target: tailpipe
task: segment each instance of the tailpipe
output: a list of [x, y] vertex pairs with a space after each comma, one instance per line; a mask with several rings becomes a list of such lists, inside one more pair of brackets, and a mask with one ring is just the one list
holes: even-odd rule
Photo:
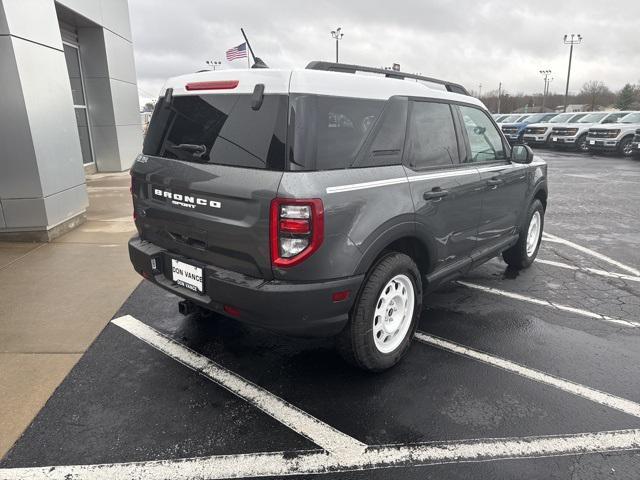
[[193, 313], [198, 312], [200, 311], [200, 307], [188, 300], [183, 300], [178, 303], [178, 308], [179, 312], [183, 315], [189, 315]]

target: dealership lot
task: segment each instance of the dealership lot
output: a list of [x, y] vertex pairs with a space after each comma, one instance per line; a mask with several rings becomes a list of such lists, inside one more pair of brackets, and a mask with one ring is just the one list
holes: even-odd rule
[[326, 478], [636, 478], [640, 467], [640, 207], [640, 161], [539, 150], [549, 164], [550, 194], [542, 249], [535, 265], [517, 275], [496, 258], [458, 282], [451, 283], [427, 297], [416, 340], [405, 360], [396, 369], [375, 376], [347, 367], [334, 351], [330, 341], [289, 339], [215, 317], [179, 316], [176, 297], [144, 282], [137, 288], [0, 464], [0, 478], [235, 478], [319, 474]]

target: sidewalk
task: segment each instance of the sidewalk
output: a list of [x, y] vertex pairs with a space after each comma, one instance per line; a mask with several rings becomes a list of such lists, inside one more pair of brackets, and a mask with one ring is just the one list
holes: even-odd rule
[[29, 424], [56, 388], [139, 282], [140, 278], [129, 265], [126, 243], [135, 231], [129, 190], [130, 178], [128, 172], [113, 174], [98, 174], [87, 177], [90, 204], [87, 214], [88, 222], [50, 243], [0, 243], [0, 459]]

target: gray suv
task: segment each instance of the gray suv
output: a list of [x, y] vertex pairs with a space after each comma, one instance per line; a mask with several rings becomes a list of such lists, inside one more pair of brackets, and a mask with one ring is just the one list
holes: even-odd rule
[[459, 85], [431, 78], [352, 65], [312, 62], [303, 70], [227, 70], [186, 75], [169, 80], [155, 108], [141, 154], [131, 169], [135, 225], [140, 233], [129, 242], [130, 257], [136, 271], [149, 280], [185, 299], [180, 304], [182, 313], [206, 309], [272, 330], [298, 336], [336, 336], [338, 349], [348, 361], [363, 369], [378, 371], [394, 366], [407, 351], [421, 312], [423, 294], [500, 254], [512, 268], [527, 268], [537, 256], [547, 200], [547, 165], [525, 145], [510, 146], [484, 106]]

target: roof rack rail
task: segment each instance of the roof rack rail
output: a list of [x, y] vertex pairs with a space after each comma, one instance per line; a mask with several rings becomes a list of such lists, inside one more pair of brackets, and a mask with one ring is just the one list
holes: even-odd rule
[[460, 84], [434, 78], [414, 74], [391, 70], [357, 65], [320, 61], [312, 61], [306, 67], [306, 69], [349, 73], [364, 72], [381, 74], [388, 78], [403, 79], [409, 78], [424, 81], [430, 83], [442, 85], [450, 92], [466, 95], [469, 95], [468, 91]]

